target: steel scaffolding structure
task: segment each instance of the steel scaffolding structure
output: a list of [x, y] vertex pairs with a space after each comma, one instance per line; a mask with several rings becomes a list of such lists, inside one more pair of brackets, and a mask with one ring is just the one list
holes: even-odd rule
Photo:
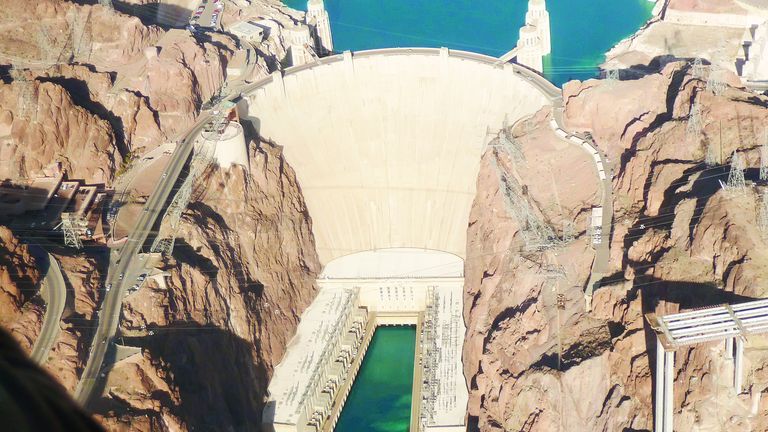
[[[675, 349], [696, 344], [715, 341], [725, 341], [726, 358], [734, 358], [734, 387], [737, 394], [741, 393], [743, 378], [743, 360], [744, 342], [748, 336], [768, 332], [768, 300], [759, 300], [735, 305], [724, 305], [664, 316], [653, 314], [647, 314], [646, 319], [657, 335], [655, 385], [655, 432], [672, 432], [673, 428], [674, 378], [675, 374], [674, 361]], [[734, 356], [734, 341], [736, 348]]]

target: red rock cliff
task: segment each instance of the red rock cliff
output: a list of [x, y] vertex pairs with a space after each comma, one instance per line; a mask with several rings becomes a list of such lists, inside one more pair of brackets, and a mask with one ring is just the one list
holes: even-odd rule
[[[544, 253], [528, 254], [519, 253], [520, 221], [504, 209], [504, 179], [524, 169], [517, 165], [493, 164], [494, 153], [485, 154], [469, 231], [468, 254], [466, 273], [466, 315], [468, 331], [464, 353], [465, 369], [470, 387], [469, 413], [473, 431], [604, 431], [652, 430], [652, 367], [655, 354], [655, 337], [644, 321], [645, 312], [673, 313], [681, 309], [764, 298], [768, 291], [762, 282], [768, 274], [765, 241], [756, 227], [757, 192], [766, 186], [750, 186], [742, 195], [723, 192], [717, 180], [727, 181], [729, 155], [736, 149], [747, 162], [746, 179], [755, 180], [764, 123], [768, 114], [768, 99], [731, 87], [719, 97], [704, 90], [704, 81], [692, 78], [686, 65], [675, 62], [660, 73], [611, 87], [599, 81], [573, 82], [565, 86], [566, 120], [570, 130], [588, 131], [617, 167], [613, 180], [615, 223], [610, 239], [612, 276], [605, 278], [593, 296], [593, 312], [585, 312], [581, 293], [588, 279], [587, 266], [571, 266], [575, 249], [577, 260], [586, 246], [584, 238]], [[724, 358], [722, 344], [705, 344], [677, 351], [674, 410], [676, 430], [768, 430], [768, 406], [764, 395], [768, 388], [768, 359], [763, 348], [765, 340], [754, 336], [747, 346], [746, 394], [733, 395], [731, 362]], [[687, 118], [694, 100], [701, 104], [703, 131], [700, 136], [686, 137]], [[719, 165], [708, 167], [702, 163], [708, 146], [717, 150]], [[552, 193], [534, 195], [542, 212], [555, 197]], [[525, 176], [523, 183], [540, 183], [536, 176]], [[562, 266], [563, 274], [552, 274], [553, 263]], [[507, 254], [489, 253], [491, 248], [511, 250]], [[557, 307], [556, 294], [563, 294], [564, 305]]]

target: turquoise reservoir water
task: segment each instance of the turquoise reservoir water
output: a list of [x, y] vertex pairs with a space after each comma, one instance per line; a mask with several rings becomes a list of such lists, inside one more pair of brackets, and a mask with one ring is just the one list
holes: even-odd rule
[[[514, 47], [527, 9], [527, 0], [324, 0], [330, 16], [335, 51], [370, 49], [392, 47], [445, 47], [499, 56]], [[619, 41], [637, 30], [650, 18], [653, 4], [647, 0], [547, 0], [551, 20], [553, 53], [545, 58], [545, 75], [558, 86], [571, 79], [584, 79], [594, 76], [596, 66], [604, 61], [604, 53]], [[306, 11], [306, 0], [283, 0], [288, 6]]]
[[415, 326], [401, 326], [399, 327], [380, 327], [376, 330], [362, 365], [336, 427], [334, 432], [409, 432], [416, 337]]

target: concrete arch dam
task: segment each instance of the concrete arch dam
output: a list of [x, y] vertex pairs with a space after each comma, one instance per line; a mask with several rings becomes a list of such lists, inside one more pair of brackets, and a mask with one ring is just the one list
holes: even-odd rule
[[511, 124], [534, 113], [559, 95], [559, 90], [538, 75], [517, 65], [500, 63], [496, 58], [444, 49], [391, 49], [346, 53], [274, 74], [246, 89], [240, 107], [262, 138], [283, 146], [287, 160], [296, 171], [312, 220], [318, 253], [324, 265], [335, 258], [362, 251], [390, 248], [415, 248], [445, 251], [464, 258], [469, 213], [474, 198], [480, 159], [488, 139], [488, 130], [497, 131], [505, 121]]

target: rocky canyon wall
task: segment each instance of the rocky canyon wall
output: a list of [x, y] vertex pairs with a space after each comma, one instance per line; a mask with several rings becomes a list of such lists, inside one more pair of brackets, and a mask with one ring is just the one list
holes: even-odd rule
[[[220, 169], [212, 165], [199, 180], [179, 232], [173, 259], [158, 263], [162, 272], [125, 300], [120, 343], [140, 349], [106, 373], [105, 396], [94, 405], [101, 421], [112, 430], [252, 430], [258, 428], [268, 380], [294, 331], [300, 314], [315, 296], [315, 277], [319, 269], [309, 219], [294, 173], [284, 160], [279, 148], [263, 143], [250, 143], [250, 168]], [[5, 2], [0, 17], [0, 78], [0, 179], [20, 181], [49, 173], [51, 165], [61, 166], [69, 178], [116, 187], [135, 159], [174, 138], [193, 124], [204, 104], [219, 92], [227, 77], [227, 66], [240, 43], [225, 33], [194, 35], [179, 29], [163, 29], [138, 16], [62, 0], [40, 0], [32, 8], [24, 2]], [[62, 248], [46, 241], [44, 245], [61, 265], [67, 288], [67, 302], [56, 341], [44, 366], [70, 391], [74, 391], [88, 355], [103, 290], [108, 251], [103, 247], [86, 247], [84, 253]], [[0, 275], [17, 284], [4, 284], [0, 293], [0, 324], [10, 329], [28, 352], [39, 333], [45, 309], [38, 293], [42, 267], [13, 233], [0, 230]], [[276, 1], [258, 1], [241, 8], [227, 7], [225, 21], [271, 18], [280, 29], [300, 21], [303, 14], [289, 10]], [[282, 66], [290, 33], [277, 32], [255, 48], [254, 66], [247, 79], [257, 79]], [[23, 230], [17, 237], [42, 238], [38, 232]]]
[[[767, 185], [756, 177], [768, 108], [768, 99], [730, 86], [721, 96], [705, 90], [705, 80], [694, 78], [686, 63], [671, 63], [660, 73], [612, 86], [597, 80], [567, 83], [564, 92], [566, 126], [573, 131], [589, 132], [614, 165], [613, 181], [615, 221], [612, 233], [603, 237], [611, 245], [610, 276], [603, 278], [594, 294], [591, 312], [586, 311], [582, 293], [588, 279], [591, 252], [584, 237], [544, 252], [521, 253], [522, 224], [507, 208], [509, 177], [529, 185], [531, 206], [546, 214], [558, 198], [557, 189], [536, 191], [542, 176], [522, 175], [525, 164], [499, 164], [499, 152], [486, 152], [469, 230], [468, 254], [466, 273], [465, 318], [469, 327], [464, 352], [465, 370], [470, 387], [469, 417], [474, 431], [649, 431], [653, 429], [652, 385], [656, 338], [644, 319], [644, 313], [673, 313], [680, 310], [765, 297], [768, 290], [763, 282], [768, 274], [768, 245], [757, 227], [758, 195]], [[765, 337], [752, 336], [746, 346], [745, 393], [734, 395], [732, 361], [724, 359], [724, 344], [709, 343], [677, 350], [674, 409], [676, 430], [768, 430], [768, 360]], [[746, 161], [748, 188], [738, 194], [722, 190], [719, 181], [727, 182], [730, 157], [735, 150]], [[692, 104], [701, 107], [702, 134], [685, 134]], [[715, 160], [712, 166], [703, 164], [707, 150]], [[570, 207], [571, 215], [587, 207], [578, 205]], [[526, 156], [537, 148], [523, 145]], [[558, 174], [567, 178], [573, 171], [565, 169]]]
[[211, 167], [197, 185], [197, 199], [185, 214], [172, 259], [164, 263], [163, 274], [126, 299], [121, 329], [131, 343], [142, 347], [142, 353], [117, 363], [107, 382], [107, 398], [103, 401], [105, 423], [115, 430], [257, 430], [259, 426], [269, 377], [295, 330], [300, 314], [315, 296], [315, 277], [320, 269], [305, 205], [292, 170], [286, 163], [279, 148], [263, 143], [259, 146], [252, 143], [250, 149], [250, 169]]

